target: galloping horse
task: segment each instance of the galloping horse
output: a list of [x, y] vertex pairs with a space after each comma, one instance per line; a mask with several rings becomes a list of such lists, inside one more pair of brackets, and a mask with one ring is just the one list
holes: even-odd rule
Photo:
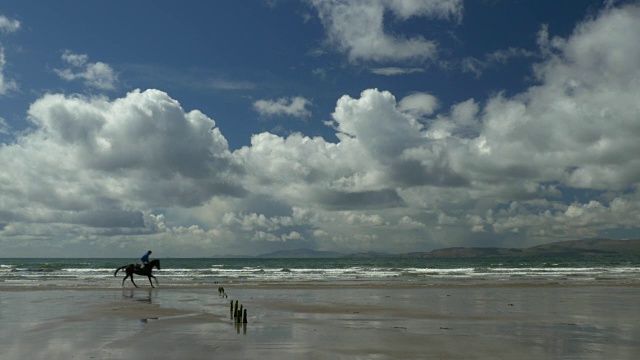
[[143, 276], [147, 276], [152, 287], [154, 287], [153, 283], [151, 279], [152, 277], [156, 282], [156, 286], [158, 283], [156, 277], [152, 275], [152, 270], [154, 266], [160, 271], [160, 261], [157, 259], [155, 259], [150, 262], [143, 268], [136, 267], [134, 264], [125, 265], [116, 269], [114, 275], [115, 277], [119, 271], [124, 269], [126, 271], [126, 275], [122, 282], [122, 286], [124, 286], [125, 279], [129, 278], [136, 288], [137, 286], [133, 280], [133, 274], [135, 274]]

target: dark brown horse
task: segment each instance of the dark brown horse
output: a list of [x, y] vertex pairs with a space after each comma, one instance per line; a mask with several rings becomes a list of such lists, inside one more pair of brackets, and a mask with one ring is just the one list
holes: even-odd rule
[[157, 259], [155, 259], [150, 262], [142, 269], [133, 264], [125, 265], [116, 269], [114, 275], [117, 276], [117, 273], [121, 270], [125, 270], [126, 275], [122, 282], [122, 286], [124, 286], [125, 279], [129, 278], [135, 287], [139, 287], [135, 283], [133, 279], [133, 274], [135, 274], [143, 276], [147, 276], [152, 287], [154, 287], [153, 283], [151, 279], [153, 278], [158, 285], [157, 278], [151, 274], [154, 266], [160, 271], [160, 261]]

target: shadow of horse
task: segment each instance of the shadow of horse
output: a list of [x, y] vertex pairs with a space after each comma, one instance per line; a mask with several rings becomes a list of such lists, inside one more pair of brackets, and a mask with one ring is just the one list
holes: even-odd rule
[[153, 278], [158, 286], [158, 282], [155, 276], [152, 275], [152, 271], [155, 266], [160, 271], [160, 262], [158, 259], [154, 259], [141, 269], [137, 267], [133, 264], [125, 265], [116, 269], [114, 275], [115, 277], [121, 269], [122, 270], [126, 271], [126, 275], [122, 282], [122, 286], [124, 286], [124, 283], [128, 277], [135, 287], [139, 287], [135, 283], [133, 279], [133, 274], [135, 274], [143, 276], [147, 276], [152, 287], [154, 287], [153, 283], [151, 279]]

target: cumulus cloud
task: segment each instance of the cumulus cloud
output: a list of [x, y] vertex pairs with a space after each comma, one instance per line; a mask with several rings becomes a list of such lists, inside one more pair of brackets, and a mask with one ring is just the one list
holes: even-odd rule
[[640, 57], [640, 47], [629, 37], [640, 33], [640, 27], [633, 19], [640, 14], [638, 6], [630, 6], [623, 9], [608, 10], [600, 17], [580, 24], [572, 36], [556, 45], [548, 59], [535, 66], [535, 72], [540, 84], [513, 98], [497, 96], [489, 100], [483, 111], [483, 127], [481, 135], [473, 141], [477, 149], [467, 158], [502, 177], [534, 177], [542, 181], [559, 181], [572, 187], [621, 190], [636, 185], [639, 179], [635, 167], [637, 159], [632, 155], [639, 150], [637, 118], [640, 108], [632, 99], [640, 95], [637, 83], [637, 61]]
[[348, 55], [349, 60], [354, 62], [363, 61], [385, 62], [390, 61], [423, 61], [435, 58], [437, 54], [437, 44], [432, 40], [425, 39], [422, 35], [409, 38], [393, 35], [384, 30], [384, 16], [387, 11], [392, 14], [399, 20], [405, 20], [414, 17], [425, 17], [445, 19], [461, 19], [463, 6], [461, 0], [419, 0], [403, 1], [381, 0], [360, 0], [356, 1], [336, 0], [327, 1], [319, 0], [309, 0], [317, 11], [327, 33], [327, 39], [330, 44]]
[[[483, 100], [466, 99], [442, 108], [436, 94], [415, 93], [399, 99], [389, 91], [367, 88], [358, 95], [338, 98], [329, 123], [334, 130], [337, 141], [295, 133], [285, 137], [267, 133], [253, 134], [250, 144], [231, 152], [215, 122], [197, 110], [186, 112], [175, 99], [158, 90], [134, 91], [119, 99], [48, 94], [33, 103], [28, 114], [33, 128], [14, 144], [0, 148], [0, 162], [5, 170], [0, 176], [0, 218], [2, 237], [23, 239], [65, 237], [81, 241], [100, 239], [106, 244], [122, 244], [127, 236], [138, 236], [159, 246], [178, 245], [185, 254], [244, 252], [270, 251], [274, 244], [344, 250], [414, 251], [419, 248], [458, 245], [491, 245], [525, 246], [544, 241], [596, 236], [612, 229], [637, 228], [640, 217], [640, 163], [639, 159], [640, 65], [640, 5], [609, 8], [579, 24], [571, 35], [564, 38], [539, 33], [540, 61], [533, 67], [534, 84], [513, 97], [500, 93]], [[285, 98], [280, 108], [289, 108], [294, 101]], [[583, 192], [589, 192], [589, 201], [580, 201]], [[85, 62], [81, 56], [68, 61]]]
[[33, 128], [14, 144], [5, 146], [0, 153], [0, 162], [12, 172], [0, 177], [0, 186], [3, 190], [0, 196], [2, 220], [12, 225], [4, 230], [19, 233], [18, 229], [30, 227], [33, 231], [48, 224], [48, 231], [59, 232], [58, 236], [114, 236], [126, 234], [151, 233], [156, 230], [145, 226], [145, 214], [152, 209], [193, 207], [207, 202], [214, 196], [240, 196], [244, 191], [233, 179], [238, 173], [228, 150], [228, 144], [212, 120], [197, 110], [185, 112], [177, 102], [161, 91], [149, 90], [142, 92], [137, 90], [113, 101], [100, 97], [68, 96], [53, 94], [43, 96], [31, 105], [28, 116]]
[[282, 116], [280, 115], [301, 118], [311, 116], [311, 111], [306, 108], [312, 105], [312, 102], [304, 97], [296, 96], [297, 97], [263, 100], [259, 100], [253, 103], [254, 110], [262, 116], [267, 117]]
[[79, 79], [83, 80], [86, 86], [102, 90], [114, 90], [118, 81], [117, 75], [112, 68], [107, 64], [102, 62], [88, 63], [88, 55], [84, 54], [78, 54], [74, 53], [69, 50], [65, 50], [61, 57], [62, 60], [72, 67], [63, 69], [54, 69], [55, 73], [61, 78], [67, 81], [71, 81]]
[[420, 117], [430, 115], [434, 113], [438, 106], [438, 101], [436, 97], [430, 94], [426, 93], [415, 93], [404, 98], [399, 102], [398, 106], [400, 111], [404, 112], [409, 113], [415, 117]]
[[[534, 67], [538, 83], [522, 93], [509, 98], [499, 93], [481, 104], [470, 98], [436, 114], [438, 101], [432, 94], [416, 93], [399, 101], [390, 93], [369, 88], [357, 98], [345, 96], [338, 100], [331, 124], [340, 140], [337, 144], [296, 134], [286, 138], [263, 134], [253, 137], [252, 145], [237, 152], [250, 172], [258, 177], [249, 187], [256, 191], [270, 191], [273, 195], [299, 207], [307, 207], [308, 220], [327, 233], [335, 232], [338, 226], [329, 227], [330, 211], [345, 209], [342, 200], [365, 212], [385, 210], [387, 217], [400, 207], [408, 218], [398, 217], [396, 223], [404, 225], [415, 222], [444, 228], [466, 226], [468, 238], [474, 234], [490, 232], [523, 238], [565, 238], [596, 234], [604, 229], [630, 225], [624, 220], [607, 215], [608, 224], [591, 222], [590, 212], [610, 212], [621, 203], [630, 204], [640, 181], [639, 163], [635, 156], [639, 151], [637, 117], [640, 113], [637, 63], [640, 59], [639, 46], [631, 39], [640, 34], [640, 28], [634, 20], [640, 14], [638, 5], [605, 10], [600, 16], [581, 23], [569, 38], [549, 40], [546, 58]], [[577, 203], [567, 207], [562, 198], [579, 189], [613, 192], [612, 197], [591, 205]], [[424, 116], [432, 117], [427, 124], [415, 120]], [[632, 190], [633, 196], [623, 194]]]

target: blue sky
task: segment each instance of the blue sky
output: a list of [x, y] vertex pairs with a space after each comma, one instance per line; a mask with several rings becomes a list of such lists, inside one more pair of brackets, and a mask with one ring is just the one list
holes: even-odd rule
[[472, 1], [454, 0], [268, 1], [192, 2], [185, 6], [166, 1], [106, 2], [66, 1], [50, 3], [23, 1], [0, 5], [0, 181], [0, 256], [133, 256], [150, 247], [161, 257], [249, 254], [304, 247], [320, 250], [410, 252], [453, 246], [530, 246], [548, 242], [589, 237], [638, 238], [640, 163], [636, 158], [640, 145], [640, 86], [639, 3], [635, 1]]

